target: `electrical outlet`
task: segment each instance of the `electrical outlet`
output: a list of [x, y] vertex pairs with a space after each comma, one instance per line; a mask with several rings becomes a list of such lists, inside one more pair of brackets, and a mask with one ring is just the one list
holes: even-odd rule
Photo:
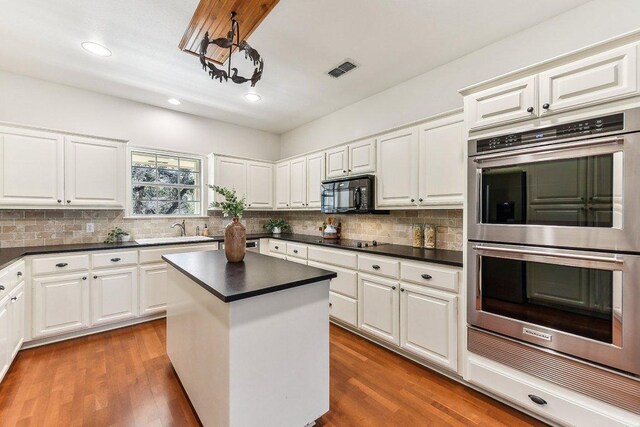
[[92, 223], [87, 223], [86, 226], [86, 232], [89, 233], [93, 233], [94, 231], [94, 224]]

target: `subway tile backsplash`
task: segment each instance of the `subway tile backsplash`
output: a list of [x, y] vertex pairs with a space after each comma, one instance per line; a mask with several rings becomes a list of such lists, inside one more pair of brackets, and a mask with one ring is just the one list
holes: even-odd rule
[[[103, 242], [111, 228], [118, 226], [128, 231], [133, 238], [166, 237], [179, 235], [179, 228], [171, 229], [171, 224], [182, 221], [177, 218], [149, 218], [139, 219], [125, 218], [122, 210], [0, 210], [0, 248], [63, 244]], [[406, 211], [393, 211], [388, 215], [336, 215], [337, 219], [342, 223], [342, 236], [348, 239], [375, 240], [392, 243], [411, 245], [411, 227], [413, 223], [427, 223], [437, 226], [437, 247], [443, 249], [462, 250], [462, 210], [408, 210]], [[249, 233], [260, 233], [264, 231], [262, 227], [269, 218], [284, 218], [289, 222], [294, 233], [313, 235], [320, 235], [318, 230], [327, 216], [318, 212], [302, 211], [272, 212], [246, 212], [243, 221]], [[208, 224], [211, 235], [222, 235], [229, 218], [223, 218], [219, 212], [214, 212], [209, 217], [185, 219], [188, 235], [194, 235], [196, 227]], [[94, 223], [94, 233], [85, 232], [87, 223]]]

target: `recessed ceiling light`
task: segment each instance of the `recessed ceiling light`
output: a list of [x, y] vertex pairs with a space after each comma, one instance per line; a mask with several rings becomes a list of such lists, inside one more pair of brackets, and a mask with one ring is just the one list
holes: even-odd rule
[[95, 55], [103, 57], [108, 57], [112, 55], [112, 52], [107, 48], [97, 43], [93, 42], [84, 42], [80, 44], [84, 50]]
[[173, 105], [181, 105], [181, 101], [175, 98], [171, 98], [167, 100], [169, 101], [168, 102]]
[[261, 100], [261, 96], [259, 94], [255, 93], [247, 93], [243, 95], [246, 100], [250, 102], [256, 102], [260, 100]]

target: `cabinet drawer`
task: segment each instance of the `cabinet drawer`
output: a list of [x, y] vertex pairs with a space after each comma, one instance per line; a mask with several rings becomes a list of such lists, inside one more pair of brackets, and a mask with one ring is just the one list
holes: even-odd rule
[[43, 258], [36, 258], [32, 260], [32, 274], [35, 275], [55, 273], [62, 273], [85, 270], [89, 270], [89, 255], [85, 254], [81, 255], [77, 255], [65, 254], [65, 255]]
[[331, 279], [330, 284], [330, 290], [352, 298], [357, 298], [357, 289], [358, 285], [357, 278], [357, 271], [346, 269], [326, 264], [318, 263], [310, 260], [307, 265], [336, 272], [338, 277]]
[[397, 260], [387, 259], [379, 257], [375, 257], [359, 255], [358, 258], [358, 270], [392, 278], [399, 278], [399, 263]]
[[154, 249], [146, 249], [140, 250], [140, 264], [163, 262], [162, 257], [163, 255], [175, 253], [194, 252], [201, 251], [214, 250], [218, 250], [218, 243], [212, 244], [180, 246], [176, 247], [176, 246], [165, 247]]
[[357, 328], [357, 315], [358, 311], [357, 300], [329, 291], [329, 313], [331, 317], [349, 324]]
[[290, 257], [302, 258], [306, 260], [307, 258], [307, 253], [308, 247], [303, 245], [292, 243], [287, 243], [286, 248], [287, 255]]
[[116, 267], [130, 265], [134, 265], [138, 263], [138, 251], [128, 251], [124, 252], [113, 252], [92, 254], [92, 264], [93, 268]]
[[429, 264], [405, 262], [401, 262], [401, 279], [405, 281], [453, 292], [458, 292], [458, 271], [446, 268], [433, 266]]
[[25, 262], [22, 260], [14, 264], [9, 267], [9, 274], [11, 282], [11, 286], [13, 287], [25, 279]]
[[1, 270], [0, 271], [0, 300], [1, 300], [6, 296], [8, 295], [11, 289], [11, 279], [8, 268], [5, 269]]
[[352, 252], [328, 249], [315, 246], [310, 246], [308, 249], [308, 260], [344, 267], [352, 269], [357, 269], [357, 253]]
[[269, 251], [272, 253], [276, 253], [286, 255], [287, 253], [287, 243], [277, 240], [270, 240], [269, 243]]

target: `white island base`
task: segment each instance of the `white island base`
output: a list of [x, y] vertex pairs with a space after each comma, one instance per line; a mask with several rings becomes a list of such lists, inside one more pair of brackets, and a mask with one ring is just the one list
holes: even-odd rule
[[329, 410], [329, 345], [328, 280], [226, 303], [170, 265], [168, 276], [167, 339], [167, 354], [203, 425], [207, 427], [302, 427], [313, 422]]

